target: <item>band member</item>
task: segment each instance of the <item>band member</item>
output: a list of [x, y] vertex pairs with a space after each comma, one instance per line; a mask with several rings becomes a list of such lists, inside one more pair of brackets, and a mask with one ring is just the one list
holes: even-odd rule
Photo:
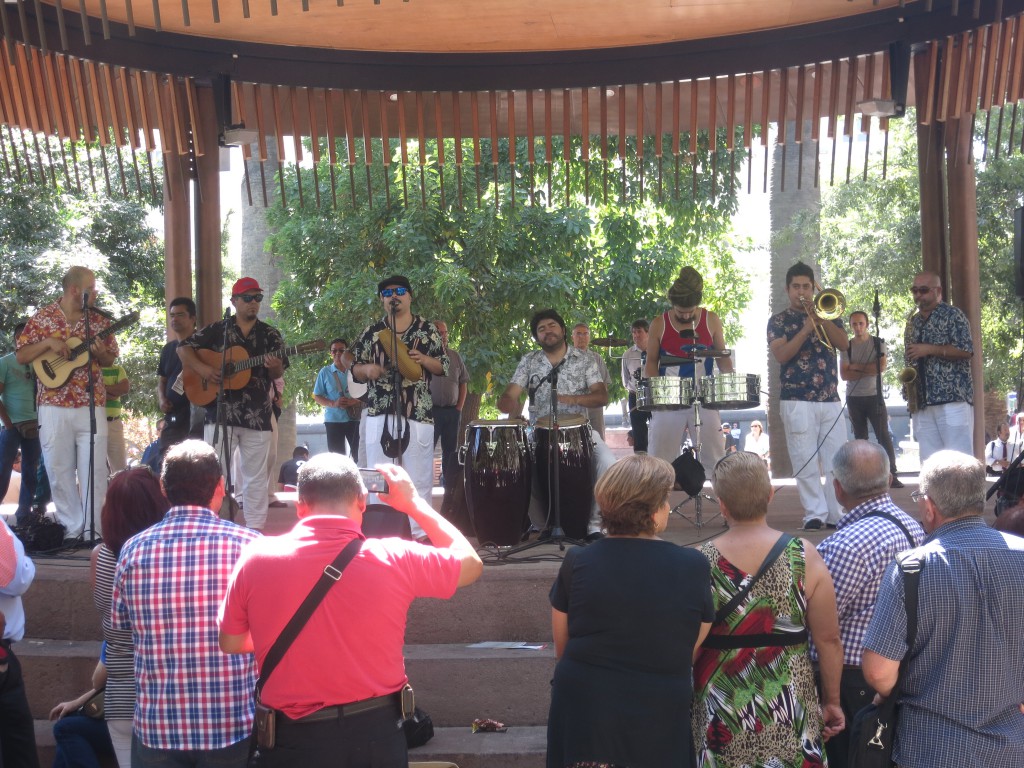
[[[553, 369], [558, 369], [557, 396], [559, 417], [586, 416], [589, 408], [604, 407], [608, 402], [607, 388], [594, 357], [566, 343], [566, 323], [555, 309], [546, 309], [536, 313], [531, 320], [531, 332], [541, 349], [529, 353], [521, 359], [510, 383], [498, 400], [497, 407], [504, 413], [518, 412], [524, 394], [529, 394], [529, 417], [532, 424], [551, 415], [552, 390], [550, 380]], [[595, 482], [614, 462], [614, 457], [598, 433], [591, 432], [594, 443], [593, 476]], [[536, 527], [550, 532], [551, 521], [546, 520], [546, 502], [540, 498], [539, 486], [535, 481], [529, 516]], [[589, 519], [587, 541], [603, 537], [599, 514], [595, 503]]]
[[[667, 293], [671, 308], [652, 320], [648, 337], [645, 373], [647, 377], [667, 376], [693, 380], [694, 375], [694, 350], [725, 351], [723, 325], [715, 313], [699, 306], [703, 299], [703, 278], [693, 267], [685, 266]], [[675, 410], [657, 410], [651, 416], [648, 452], [671, 463], [679, 455], [681, 441], [685, 432], [696, 436], [695, 409], [681, 407]], [[724, 439], [721, 433], [721, 420], [717, 410], [701, 409], [701, 460], [708, 476], [724, 454]], [[697, 364], [697, 383], [703, 376], [712, 375], [713, 358], [707, 358]], [[721, 373], [733, 372], [733, 363], [730, 357], [720, 357], [717, 362]], [[661, 361], [663, 356], [682, 358], [688, 361], [681, 364], [666, 364]]]
[[878, 443], [886, 452], [889, 459], [891, 474], [891, 488], [903, 488], [896, 475], [896, 460], [893, 445], [888, 426], [888, 415], [885, 403], [878, 390], [879, 372], [885, 372], [887, 365], [887, 347], [884, 341], [868, 333], [869, 317], [863, 310], [850, 313], [850, 326], [854, 333], [846, 354], [840, 357], [840, 375], [847, 382], [846, 401], [855, 439], [866, 440], [868, 436], [869, 421]]
[[355, 461], [358, 455], [361, 406], [362, 402], [351, 396], [348, 386], [348, 374], [351, 362], [346, 355], [348, 347], [344, 339], [336, 338], [331, 341], [330, 352], [332, 363], [322, 368], [318, 373], [313, 390], [313, 400], [324, 408], [324, 422], [328, 451], [334, 453], [345, 454], [346, 441], [348, 445], [348, 453]]
[[[194, 333], [196, 328], [196, 305], [190, 297], [176, 297], [169, 303], [168, 310], [169, 327], [174, 338], [166, 343], [162, 349], [157, 371], [158, 381], [157, 391], [160, 410], [164, 415], [165, 425], [159, 435], [161, 456], [171, 446], [188, 438], [191, 432], [191, 405], [185, 394], [180, 380], [182, 365], [177, 353], [179, 344]], [[192, 437], [202, 437], [197, 434]]]
[[[571, 335], [573, 346], [579, 350], [594, 357], [602, 374], [606, 387], [610, 386], [611, 379], [602, 355], [597, 351], [589, 349], [591, 335], [588, 323], [580, 322], [575, 325]], [[588, 416], [592, 429], [600, 435], [603, 440], [605, 436], [605, 423], [603, 407], [588, 408]]]
[[[205, 439], [217, 449], [225, 472], [235, 450], [240, 452], [239, 470], [242, 504], [246, 525], [254, 530], [262, 530], [266, 522], [269, 499], [268, 492], [270, 465], [273, 414], [271, 396], [272, 381], [282, 376], [289, 362], [283, 356], [284, 343], [280, 331], [257, 318], [264, 295], [257, 281], [251, 277], [243, 277], [233, 285], [231, 302], [236, 314], [228, 320], [215, 322], [199, 330], [179, 344], [177, 352], [183, 366], [214, 386], [220, 385], [221, 377], [220, 365], [207, 363], [197, 354], [197, 350], [211, 350], [219, 355], [225, 347], [241, 346], [249, 358], [267, 355], [263, 364], [251, 367], [249, 381], [241, 388], [225, 387], [223, 397], [223, 431], [216, 433], [217, 400], [208, 406]], [[214, 443], [215, 432], [219, 439]]]
[[[432, 375], [446, 375], [450, 364], [435, 324], [411, 312], [413, 293], [409, 280], [402, 275], [394, 275], [381, 281], [376, 288], [384, 315], [375, 323], [367, 327], [351, 347], [353, 378], [367, 384], [367, 404], [365, 423], [366, 466], [389, 463], [400, 463], [411, 477], [418, 493], [423, 499], [431, 499], [433, 484], [433, 434], [432, 403], [429, 388]], [[402, 418], [398, 424], [394, 419], [396, 394], [393, 371], [400, 361], [391, 360], [392, 347], [380, 339], [381, 331], [394, 331], [411, 361], [421, 368], [418, 378], [410, 379], [403, 374], [398, 393]], [[403, 445], [403, 434], [408, 435], [408, 443], [399, 462], [385, 455], [382, 441], [386, 420], [390, 436]]]
[[[58, 521], [65, 526], [68, 539], [78, 539], [85, 529], [91, 502], [96, 532], [100, 530], [100, 514], [107, 488], [107, 473], [104, 459], [107, 452], [107, 422], [103, 415], [106, 396], [100, 368], [112, 365], [119, 352], [117, 342], [112, 334], [102, 339], [95, 339], [96, 335], [112, 325], [109, 318], [94, 309], [96, 297], [96, 276], [89, 268], [74, 266], [62, 278], [62, 296], [58, 301], [39, 310], [17, 338], [16, 360], [26, 365], [46, 356], [53, 356], [55, 370], [66, 370], [69, 362], [76, 365], [65, 384], [52, 388], [40, 381], [37, 397], [41, 447]], [[95, 338], [88, 346], [90, 362], [82, 365], [85, 355], [74, 355], [69, 340], [73, 338], [86, 343], [86, 311], [89, 315], [89, 332]], [[97, 410], [95, 441], [92, 436], [89, 402], [90, 365], [93, 383], [93, 404]], [[88, 477], [91, 442], [93, 447], [92, 479]]]
[[[839, 399], [836, 351], [845, 352], [850, 345], [841, 319], [822, 321], [814, 312], [815, 283], [813, 269], [799, 261], [786, 272], [786, 286], [790, 307], [770, 318], [767, 328], [769, 350], [780, 364], [780, 410], [790, 458], [804, 512], [803, 519], [805, 530], [817, 530], [826, 525], [834, 526], [841, 517], [833, 486], [832, 458], [846, 440], [846, 425], [839, 423], [843, 410]], [[826, 346], [818, 336], [817, 327], [822, 329], [832, 348]], [[820, 475], [825, 474], [824, 487]]]
[[621, 374], [622, 382], [628, 393], [629, 417], [633, 442], [632, 446], [635, 453], [646, 453], [648, 449], [648, 431], [651, 415], [650, 411], [642, 411], [637, 408], [637, 393], [638, 373], [642, 374], [643, 356], [646, 352], [649, 334], [649, 322], [641, 317], [632, 323], [631, 330], [633, 345], [624, 353], [621, 363]]
[[939, 450], [950, 449], [973, 455], [973, 385], [970, 360], [973, 354], [973, 344], [969, 322], [961, 310], [942, 301], [942, 288], [939, 276], [931, 272], [922, 272], [914, 277], [912, 292], [918, 311], [912, 318], [906, 354], [909, 362], [917, 371], [916, 381], [918, 410], [912, 417], [914, 434], [919, 443], [921, 461]]

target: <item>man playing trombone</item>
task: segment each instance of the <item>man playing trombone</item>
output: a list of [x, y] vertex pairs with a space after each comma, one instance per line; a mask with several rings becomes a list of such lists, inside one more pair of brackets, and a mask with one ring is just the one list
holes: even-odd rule
[[[838, 394], [837, 351], [844, 352], [850, 346], [841, 318], [844, 308], [841, 296], [834, 292], [823, 292], [823, 300], [815, 300], [814, 272], [808, 265], [798, 262], [786, 272], [786, 286], [790, 307], [770, 318], [767, 329], [768, 348], [780, 365], [780, 413], [803, 510], [804, 529], [819, 530], [826, 524], [832, 526], [839, 520], [840, 512], [832, 481], [832, 457], [846, 441], [846, 424], [841, 422], [842, 408]], [[825, 477], [824, 487], [821, 481], [822, 472]]]

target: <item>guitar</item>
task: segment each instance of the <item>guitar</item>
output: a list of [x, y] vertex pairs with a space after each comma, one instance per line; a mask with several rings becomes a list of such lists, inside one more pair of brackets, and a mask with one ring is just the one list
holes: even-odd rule
[[48, 388], [55, 389], [64, 385], [70, 378], [76, 369], [85, 366], [90, 357], [86, 353], [92, 341], [101, 340], [137, 322], [139, 318], [139, 312], [132, 312], [115, 322], [107, 328], [95, 334], [87, 341], [74, 336], [67, 339], [66, 344], [69, 350], [67, 359], [54, 352], [47, 352], [34, 360], [31, 364], [40, 382]]
[[[322, 339], [287, 347], [278, 351], [250, 357], [243, 346], [232, 346], [227, 349], [225, 364], [224, 391], [243, 389], [250, 381], [252, 368], [264, 364], [267, 359], [273, 357], [300, 356], [323, 351], [327, 345]], [[193, 405], [206, 406], [215, 400], [219, 389], [218, 385], [201, 377], [186, 366], [182, 371], [183, 388], [188, 399]], [[196, 349], [196, 354], [202, 362], [219, 370], [221, 365], [222, 353], [214, 350]]]

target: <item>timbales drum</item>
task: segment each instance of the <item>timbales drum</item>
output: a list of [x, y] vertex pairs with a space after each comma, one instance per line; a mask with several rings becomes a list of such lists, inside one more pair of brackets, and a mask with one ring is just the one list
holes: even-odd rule
[[724, 410], [741, 409], [757, 407], [760, 403], [760, 376], [752, 374], [732, 373], [721, 373], [715, 376], [705, 377], [700, 381], [701, 389], [701, 403], [705, 408], [713, 410]]
[[529, 454], [525, 422], [514, 420], [472, 420], [467, 427], [466, 441], [459, 454], [465, 466], [465, 486], [467, 507], [480, 545], [493, 544], [499, 546], [511, 546], [519, 543], [528, 526], [528, 513], [532, 484], [532, 460]]
[[695, 399], [692, 380], [675, 376], [659, 376], [640, 380], [637, 387], [637, 409], [644, 411], [679, 410], [691, 407]]
[[[580, 540], [585, 539], [593, 502], [593, 462], [594, 444], [588, 419], [581, 415], [569, 415], [560, 420], [558, 430], [559, 468], [559, 502], [561, 527], [568, 537]], [[536, 471], [541, 495], [547, 505], [545, 512], [548, 516], [548, 525], [553, 523], [553, 515], [549, 501], [552, 467], [551, 455], [553, 430], [550, 417], [537, 420], [534, 432]]]

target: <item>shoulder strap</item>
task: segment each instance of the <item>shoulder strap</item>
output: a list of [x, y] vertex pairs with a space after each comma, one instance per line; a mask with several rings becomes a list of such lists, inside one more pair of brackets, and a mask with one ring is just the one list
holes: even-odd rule
[[906, 525], [894, 515], [884, 510], [877, 510], [871, 512], [864, 516], [865, 518], [870, 517], [880, 517], [888, 520], [900, 528], [907, 539], [911, 547], [917, 546], [912, 535]]
[[918, 620], [919, 590], [920, 575], [923, 568], [923, 558], [918, 554], [911, 552], [897, 556], [897, 561], [901, 570], [904, 584], [904, 601], [907, 618], [907, 651], [900, 662], [897, 680], [890, 694], [886, 699], [886, 703], [895, 706], [906, 675], [913, 645], [916, 639]]
[[358, 537], [348, 543], [330, 564], [325, 567], [320, 577], [273, 644], [265, 657], [256, 686], [256, 699], [258, 703], [260, 693], [267, 680], [294, 641], [333, 585], [340, 579], [343, 571], [361, 548], [364, 538]]
[[756, 574], [750, 579], [744, 587], [739, 590], [727, 604], [720, 608], [715, 617], [714, 623], [721, 623], [746, 597], [754, 585], [766, 572], [794, 538], [787, 534], [782, 534], [775, 543], [765, 558]]

